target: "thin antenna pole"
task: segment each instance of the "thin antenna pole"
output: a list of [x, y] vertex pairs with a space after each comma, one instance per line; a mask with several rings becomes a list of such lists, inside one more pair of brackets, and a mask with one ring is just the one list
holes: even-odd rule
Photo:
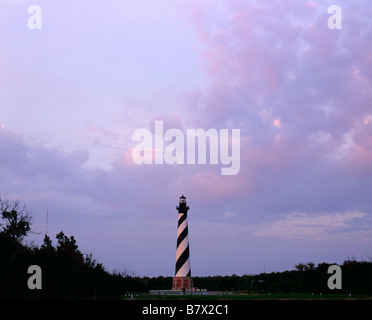
[[46, 234], [48, 237], [48, 210], [47, 208], [46, 222]]

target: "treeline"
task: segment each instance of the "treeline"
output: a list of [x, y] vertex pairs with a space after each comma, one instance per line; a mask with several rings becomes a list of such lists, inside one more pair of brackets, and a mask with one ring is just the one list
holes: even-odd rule
[[[328, 288], [328, 280], [333, 274], [328, 272], [328, 267], [336, 263], [321, 263], [316, 266], [312, 262], [296, 265], [294, 270], [281, 272], [263, 273], [256, 275], [247, 275], [239, 276], [235, 275], [227, 276], [221, 276], [193, 277], [194, 286], [200, 289], [206, 289], [209, 291], [237, 291], [247, 293], [289, 293], [293, 292], [298, 293], [333, 293], [372, 294], [372, 261], [358, 261], [354, 258], [345, 260], [340, 266], [342, 273], [342, 289], [336, 289], [332, 290]], [[172, 277], [163, 277], [151, 278], [143, 277], [141, 278], [132, 278], [134, 291], [139, 292], [145, 292], [149, 290], [169, 290], [172, 285]]]
[[336, 289], [332, 290], [328, 288], [328, 280], [333, 275], [328, 273], [328, 268], [335, 263], [321, 263], [317, 266], [313, 263], [301, 264], [297, 265], [295, 270], [281, 272], [263, 273], [256, 275], [247, 275], [239, 276], [235, 275], [229, 276], [194, 277], [194, 285], [200, 288], [221, 291], [227, 290], [242, 291], [249, 293], [289, 293], [293, 292], [310, 293], [335, 293], [372, 294], [372, 261], [358, 261], [354, 258], [343, 261], [341, 266], [342, 275], [341, 279], [342, 283], [342, 289]]
[[[58, 244], [54, 248], [48, 236], [45, 236], [43, 244], [39, 247], [29, 247], [12, 241], [1, 233], [0, 236], [0, 299], [119, 299], [123, 293], [124, 288], [128, 286], [127, 283], [133, 280], [129, 277], [119, 273], [110, 273], [105, 270], [102, 264], [93, 259], [91, 254], [87, 254], [83, 255], [80, 251], [73, 236], [68, 237], [61, 231], [57, 236]], [[40, 267], [41, 271], [41, 290], [29, 288], [28, 281], [33, 274], [28, 272], [28, 268], [32, 265], [36, 265]]]
[[[97, 262], [90, 254], [83, 254], [78, 248], [75, 238], [66, 236], [62, 231], [56, 235], [57, 245], [54, 247], [50, 238], [45, 235], [43, 244], [39, 247], [32, 245], [24, 245], [23, 240], [31, 231], [32, 215], [20, 201], [11, 200], [0, 195], [0, 299], [119, 299], [122, 295], [126, 288], [134, 288], [132, 277], [122, 272], [112, 273], [107, 272], [102, 264]], [[30, 287], [29, 279], [35, 275], [29, 273], [29, 267], [35, 265], [41, 268], [41, 289]]]
[[[83, 254], [79, 249], [74, 236], [67, 237], [62, 231], [56, 235], [57, 244], [53, 246], [50, 238], [46, 234], [42, 246], [25, 245], [22, 240], [31, 230], [31, 215], [20, 202], [8, 200], [0, 197], [0, 299], [120, 299], [125, 293], [142, 293], [151, 290], [169, 290], [172, 286], [172, 277], [140, 277], [126, 270], [117, 270], [109, 273], [102, 264], [93, 259], [92, 254]], [[281, 272], [263, 273], [258, 275], [194, 277], [194, 286], [212, 291], [240, 291], [250, 293], [303, 292], [324, 293], [331, 292], [361, 294], [372, 294], [372, 261], [358, 261], [354, 258], [346, 260], [341, 266], [342, 274], [342, 290], [331, 290], [327, 287], [328, 280], [332, 275], [328, 273], [328, 268], [331, 264], [321, 263], [316, 266], [312, 262], [295, 266], [295, 270]], [[28, 271], [31, 265], [39, 265], [41, 272], [41, 289], [30, 289], [29, 281], [32, 276]]]
[[[45, 235], [43, 244], [39, 247], [23, 245], [0, 231], [0, 299], [66, 299], [71, 300], [121, 299], [125, 293], [140, 293], [147, 292], [152, 289], [170, 289], [172, 285], [172, 277], [140, 277], [127, 270], [116, 270], [109, 272], [89, 254], [84, 254], [79, 250], [74, 236], [67, 237], [62, 230], [56, 237], [57, 245], [53, 246], [50, 238]], [[28, 282], [33, 273], [28, 273], [28, 268], [34, 264], [41, 268], [41, 289], [29, 289]]]
[[[56, 237], [58, 243], [54, 248], [49, 237], [45, 236], [43, 244], [39, 247], [29, 247], [13, 242], [3, 234], [0, 234], [0, 299], [119, 299], [126, 293], [143, 293], [152, 290], [170, 290], [172, 285], [172, 277], [140, 277], [130, 272], [117, 270], [110, 273], [89, 254], [82, 255], [73, 236], [68, 237], [61, 231]], [[281, 272], [263, 273], [256, 275], [245, 275], [194, 277], [194, 284], [197, 288], [212, 291], [239, 291], [249, 293], [288, 293], [293, 292], [332, 293], [372, 294], [372, 262], [350, 259], [341, 264], [342, 276], [342, 290], [329, 290], [327, 283], [332, 274], [328, 274], [329, 263], [321, 263], [316, 266], [312, 263], [302, 264], [297, 265], [295, 270]], [[42, 271], [42, 290], [30, 290], [26, 284], [30, 276], [26, 271], [30, 265], [39, 265]]]

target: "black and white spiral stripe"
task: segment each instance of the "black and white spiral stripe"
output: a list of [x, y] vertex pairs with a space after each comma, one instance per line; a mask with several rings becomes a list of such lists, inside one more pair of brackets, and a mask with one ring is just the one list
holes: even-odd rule
[[182, 277], [191, 276], [190, 258], [189, 245], [188, 234], [187, 213], [178, 213], [178, 222], [177, 241], [176, 260], [175, 277]]

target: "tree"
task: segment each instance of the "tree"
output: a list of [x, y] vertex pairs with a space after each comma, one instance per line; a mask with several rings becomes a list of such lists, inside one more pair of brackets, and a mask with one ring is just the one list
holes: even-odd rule
[[295, 265], [295, 268], [299, 271], [304, 271], [306, 266], [305, 264], [301, 263], [297, 265]]
[[43, 243], [40, 248], [41, 251], [48, 252], [55, 252], [55, 250], [52, 244], [52, 242], [49, 236], [47, 235], [45, 235], [44, 238]]
[[307, 270], [315, 270], [315, 263], [311, 262], [310, 261], [307, 265]]
[[75, 236], [70, 236], [70, 238], [68, 238], [62, 231], [56, 235], [57, 241], [58, 239], [58, 244], [56, 249], [57, 253], [69, 256], [73, 260], [79, 264], [82, 265], [84, 262], [84, 258], [82, 253], [78, 250], [78, 246], [74, 237]]
[[0, 196], [0, 217], [3, 221], [0, 221], [0, 225], [1, 229], [0, 234], [2, 234], [14, 241], [21, 242], [24, 237], [30, 232], [31, 228], [32, 214], [27, 209], [25, 205], [19, 200], [10, 200], [5, 197]]
[[93, 259], [93, 254], [91, 253], [87, 254], [85, 254], [84, 261], [84, 265], [88, 268], [94, 269], [94, 268], [102, 270], [104, 270], [104, 267], [102, 263], [98, 263], [96, 259]]

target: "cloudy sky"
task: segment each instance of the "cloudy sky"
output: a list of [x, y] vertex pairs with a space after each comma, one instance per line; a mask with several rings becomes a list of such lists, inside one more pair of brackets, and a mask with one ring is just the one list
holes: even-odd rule
[[[62, 230], [69, 236], [74, 235], [81, 251], [91, 254], [109, 270], [127, 268], [142, 276], [174, 276], [178, 197], [185, 194], [189, 207], [189, 230], [192, 275], [243, 274], [289, 270], [301, 262], [342, 262], [352, 256], [366, 259], [372, 252], [372, 23], [370, 15], [372, 4], [369, 0], [270, 1], [162, 0], [88, 1], [0, 0], [0, 193], [12, 199], [21, 199], [33, 213], [35, 233], [27, 239], [41, 245], [46, 229], [46, 216], [49, 211], [48, 233], [56, 244], [55, 235]], [[223, 176], [220, 164], [135, 165], [131, 157], [137, 142], [131, 141], [135, 129], [144, 128], [154, 132], [155, 120], [163, 121], [165, 129], [240, 129], [240, 171], [237, 175]], [[328, 29], [328, 19], [333, 15], [326, 11], [335, 3], [342, 9], [342, 29]], [[34, 21], [28, 7], [37, 4], [41, 10], [41, 29], [28, 28]]]

